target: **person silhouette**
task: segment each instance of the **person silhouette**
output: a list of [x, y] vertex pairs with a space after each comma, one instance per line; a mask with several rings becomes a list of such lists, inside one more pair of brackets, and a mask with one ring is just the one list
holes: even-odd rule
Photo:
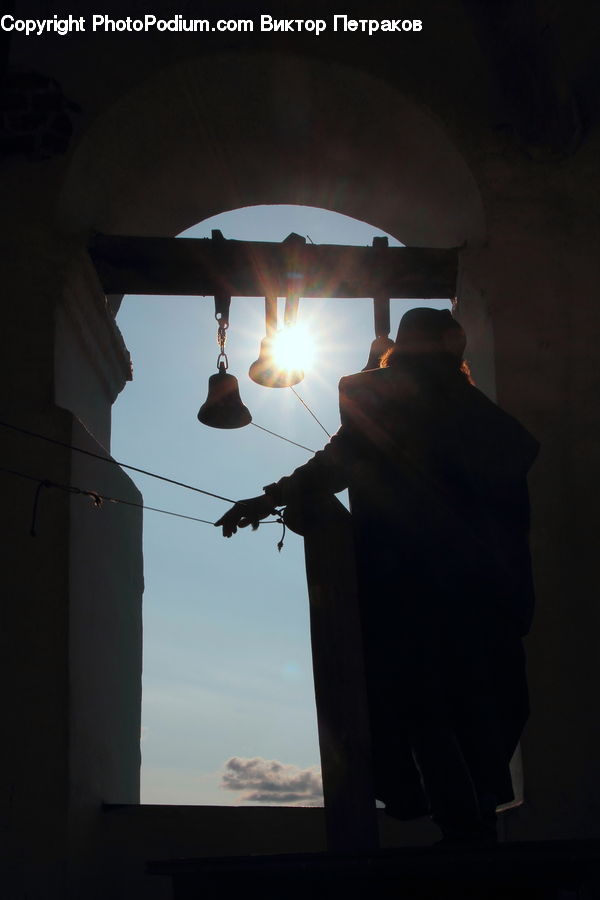
[[240, 527], [256, 526], [277, 507], [309, 503], [311, 497], [348, 488], [352, 517], [372, 740], [375, 790], [387, 813], [402, 820], [430, 813], [446, 841], [496, 841], [496, 807], [514, 799], [509, 765], [529, 712], [522, 638], [530, 628], [534, 603], [529, 544], [529, 502], [526, 477], [540, 446], [524, 427], [475, 388], [463, 356], [466, 345], [465, 332], [449, 311], [415, 307], [402, 317], [395, 342], [377, 368], [342, 378], [339, 384], [341, 427], [325, 447], [292, 473], [265, 487], [263, 495], [238, 502], [215, 523], [228, 538]]

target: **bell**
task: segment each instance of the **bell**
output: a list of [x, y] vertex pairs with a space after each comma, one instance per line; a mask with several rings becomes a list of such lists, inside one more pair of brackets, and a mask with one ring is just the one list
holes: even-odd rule
[[366, 365], [362, 371], [379, 368], [381, 358], [390, 348], [394, 346], [394, 343], [388, 336], [380, 335], [373, 340], [370, 348], [369, 357]]
[[198, 418], [201, 423], [214, 428], [231, 429], [243, 427], [251, 423], [252, 417], [249, 411], [240, 398], [238, 382], [236, 377], [227, 373], [225, 363], [220, 361], [218, 372], [210, 376], [209, 381], [207, 399], [198, 412]]
[[272, 345], [275, 335], [267, 334], [261, 341], [259, 356], [251, 365], [249, 371], [249, 377], [258, 384], [269, 387], [288, 387], [296, 384], [303, 380], [304, 372], [300, 369], [291, 369], [281, 368], [274, 359]]

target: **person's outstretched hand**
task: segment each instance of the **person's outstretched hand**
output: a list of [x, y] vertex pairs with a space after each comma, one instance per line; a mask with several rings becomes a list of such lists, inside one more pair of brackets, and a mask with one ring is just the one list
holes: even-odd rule
[[264, 494], [260, 496], [239, 501], [214, 524], [216, 527], [221, 526], [224, 537], [230, 537], [237, 532], [238, 527], [242, 528], [251, 525], [253, 529], [257, 528], [260, 520], [271, 514], [274, 510], [273, 500], [268, 495]]

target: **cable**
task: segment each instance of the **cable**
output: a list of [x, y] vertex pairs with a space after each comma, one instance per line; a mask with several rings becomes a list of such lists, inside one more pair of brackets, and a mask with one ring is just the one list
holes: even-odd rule
[[[152, 507], [145, 504], [105, 495], [93, 490], [82, 489], [73, 485], [66, 485], [37, 477], [5, 467], [0, 467], [0, 472], [11, 474], [37, 483], [38, 487], [35, 494], [33, 510], [31, 534], [35, 537], [35, 523], [41, 488], [53, 487], [69, 493], [79, 494], [87, 496], [93, 501], [96, 507], [100, 508], [103, 502], [108, 502], [126, 505], [133, 507], [156, 512], [214, 526], [215, 522], [159, 508]], [[265, 519], [260, 524], [281, 524], [278, 519]]]
[[[11, 424], [0, 420], [0, 426], [55, 444], [105, 462], [161, 480], [226, 502], [234, 504], [234, 500], [180, 481], [166, 477], [138, 467], [120, 462], [110, 457], [106, 457], [70, 444]], [[264, 427], [252, 422], [255, 427], [271, 435], [312, 453], [316, 451], [289, 439]]]
[[297, 392], [291, 384], [289, 387], [298, 399], [324, 432], [328, 438], [331, 438], [331, 434], [327, 431], [323, 425], [314, 413], [303, 399]]
[[105, 462], [167, 482], [232, 504], [236, 502], [232, 499], [217, 494], [146, 470], [127, 464], [119, 462], [109, 457], [103, 456], [62, 441], [45, 436], [38, 433], [1, 421], [0, 426], [10, 429], [14, 431], [46, 441], [53, 444], [67, 448]]
[[274, 432], [254, 422], [250, 422], [253, 426], [273, 436], [285, 441], [309, 452], [314, 453], [317, 451], [300, 444]]

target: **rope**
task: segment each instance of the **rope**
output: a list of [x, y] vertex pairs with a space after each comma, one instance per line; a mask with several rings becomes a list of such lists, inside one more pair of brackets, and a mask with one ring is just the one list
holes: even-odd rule
[[[88, 496], [98, 509], [105, 502], [117, 503], [205, 524], [214, 525], [212, 521], [138, 503], [104, 495], [95, 491], [83, 489], [73, 485], [64, 485], [45, 478], [39, 478], [5, 467], [0, 467], [0, 471], [36, 482], [37, 486], [34, 498], [30, 531], [32, 538], [37, 536], [36, 526], [38, 510], [41, 493], [44, 488], [56, 488], [66, 492]], [[126, 469], [230, 503], [235, 504], [234, 500], [180, 481], [128, 464], [123, 463], [116, 460], [73, 445], [0, 420], [0, 426], [28, 436], [33, 437]], [[312, 453], [316, 451], [257, 424], [252, 421], [252, 425], [270, 435]], [[280, 515], [279, 519], [263, 520], [262, 524], [282, 524], [282, 536], [277, 545], [279, 553], [283, 547], [286, 530], [285, 523]], [[294, 393], [329, 437], [330, 435], [304, 401], [292, 387]]]
[[237, 501], [180, 481], [166, 477], [132, 465], [119, 462], [110, 457], [103, 456], [62, 441], [16, 426], [6, 422], [0, 421], [0, 426], [7, 428], [20, 433], [40, 439], [53, 444], [67, 448], [99, 460], [105, 462], [152, 477], [165, 482], [169, 483], [233, 504]]
[[[91, 499], [96, 509], [101, 508], [104, 502], [120, 504], [160, 513], [167, 515], [214, 526], [214, 522], [164, 509], [152, 507], [145, 504], [105, 495], [93, 490], [83, 489], [73, 485], [66, 485], [43, 478], [43, 479], [5, 467], [0, 467], [0, 471], [9, 474], [23, 478], [38, 483], [34, 498], [30, 531], [32, 537], [37, 537], [36, 524], [39, 502], [42, 489], [47, 488], [56, 488], [69, 493], [87, 496]], [[282, 524], [282, 519], [265, 519], [260, 524]]]
[[277, 548], [279, 553], [283, 549], [285, 536], [286, 536], [286, 525], [282, 514], [276, 521], [278, 523], [282, 525], [282, 534], [280, 540], [277, 544]]
[[[14, 431], [52, 443], [114, 465], [152, 477], [156, 479], [218, 499], [234, 504], [234, 500], [183, 482], [128, 464], [123, 463], [113, 459], [73, 445], [11, 424], [0, 420], [0, 426], [10, 429]], [[316, 451], [257, 424], [252, 422], [255, 427], [279, 439], [312, 453]]]
[[[41, 491], [43, 488], [52, 486], [52, 483], [47, 480], [40, 480], [35, 493], [32, 514], [30, 529], [30, 537], [36, 537], [36, 525], [37, 513]], [[15, 475], [19, 473], [11, 473]]]
[[285, 441], [309, 452], [313, 453], [317, 452], [314, 450], [289, 439], [253, 422], [250, 422], [253, 426], [273, 436]]
[[301, 396], [300, 396], [292, 385], [289, 385], [290, 388], [294, 394], [328, 437], [331, 438], [331, 434], [327, 431], [323, 425]]

